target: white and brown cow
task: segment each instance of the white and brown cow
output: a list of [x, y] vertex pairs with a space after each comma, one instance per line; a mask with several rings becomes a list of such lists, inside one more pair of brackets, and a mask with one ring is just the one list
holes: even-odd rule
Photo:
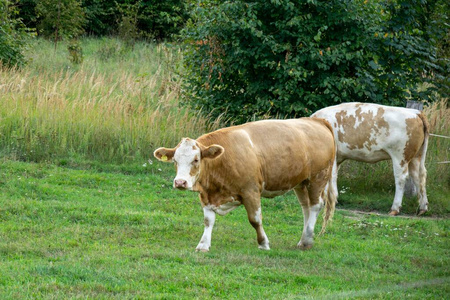
[[383, 160], [392, 159], [396, 189], [395, 195], [390, 214], [397, 215], [401, 207], [405, 184], [408, 174], [418, 190], [419, 206], [419, 215], [425, 213], [428, 209], [428, 202], [426, 192], [426, 176], [425, 159], [428, 142], [428, 127], [426, 119], [420, 111], [413, 109], [395, 107], [366, 103], [345, 103], [339, 105], [327, 107], [316, 112], [311, 116], [323, 118], [329, 121], [333, 125], [337, 147], [337, 168], [333, 170], [333, 184], [337, 190], [337, 171], [341, 163], [347, 159], [373, 163]]
[[333, 213], [336, 199], [336, 191], [330, 188], [326, 194], [324, 188], [331, 179], [331, 174], [335, 158], [335, 145], [331, 126], [323, 119], [311, 118], [259, 121], [222, 129], [203, 135], [196, 140], [185, 138], [174, 148], [159, 148], [153, 154], [159, 161], [174, 162], [176, 167], [176, 176], [173, 182], [174, 188], [199, 192], [204, 214], [204, 232], [196, 251], [209, 251], [211, 243], [211, 236], [216, 214], [224, 215], [241, 205], [245, 207], [251, 225], [256, 229], [259, 248], [269, 250], [269, 241], [262, 226], [261, 197], [275, 197], [293, 189], [297, 196], [303, 209], [304, 221], [304, 228], [298, 247], [307, 248], [312, 247], [314, 228], [319, 211], [325, 205], [323, 229]]

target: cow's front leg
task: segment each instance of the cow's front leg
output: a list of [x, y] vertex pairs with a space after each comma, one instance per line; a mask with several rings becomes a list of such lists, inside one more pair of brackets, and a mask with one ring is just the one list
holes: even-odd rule
[[205, 226], [203, 235], [199, 243], [196, 248], [196, 251], [207, 252], [208, 252], [211, 245], [212, 230], [215, 222], [216, 214], [211, 208], [210, 206], [205, 206], [204, 208], [203, 206], [204, 216], [204, 224]]
[[259, 245], [258, 248], [264, 250], [270, 250], [269, 241], [265, 232], [262, 225], [262, 215], [260, 201], [259, 196], [257, 199], [247, 202], [249, 203], [244, 203], [247, 213], [250, 224], [255, 228], [257, 235], [257, 241]]

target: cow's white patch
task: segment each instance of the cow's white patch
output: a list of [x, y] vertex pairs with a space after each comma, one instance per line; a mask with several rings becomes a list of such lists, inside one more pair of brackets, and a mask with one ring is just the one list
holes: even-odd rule
[[247, 137], [250, 144], [253, 149], [254, 147], [254, 145], [252, 140], [251, 139], [249, 134], [244, 129], [243, 131]]
[[203, 207], [205, 225], [204, 232], [200, 241], [196, 248], [196, 251], [206, 252], [209, 251], [210, 245], [211, 247], [212, 232], [215, 221], [216, 216], [215, 213], [210, 205]]
[[255, 217], [255, 221], [259, 223], [260, 224], [262, 224], [262, 217], [261, 208], [259, 208], [256, 212]]
[[[301, 239], [299, 243], [298, 242], [298, 247], [304, 248], [308, 248], [312, 246], [313, 244], [314, 230], [315, 224], [317, 220], [318, 215], [324, 203], [321, 197], [319, 203], [314, 205], [307, 208], [307, 212], [304, 211], [304, 215], [305, 219], [304, 223], [304, 227]], [[302, 209], [305, 210], [305, 208]]]
[[226, 203], [219, 206], [210, 206], [213, 211], [222, 216], [226, 215], [227, 214], [235, 209], [241, 205], [241, 202], [235, 200], [233, 199], [235, 198], [231, 197], [233, 201], [229, 202]]
[[254, 145], [251, 139], [249, 137], [249, 141], [252, 147], [253, 149], [254, 147]]
[[174, 180], [174, 187], [176, 187], [175, 184], [176, 181], [186, 181], [186, 189], [191, 190], [195, 183], [198, 177], [199, 173], [193, 174], [192, 170], [193, 164], [200, 164], [200, 149], [196, 145], [196, 141], [194, 140], [184, 138], [175, 152], [174, 156], [174, 160], [177, 165], [177, 172], [176, 176]]

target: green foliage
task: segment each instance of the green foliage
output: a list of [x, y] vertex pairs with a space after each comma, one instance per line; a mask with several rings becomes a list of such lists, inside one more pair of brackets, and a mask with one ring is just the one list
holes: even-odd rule
[[[185, 92], [186, 101], [196, 109], [200, 108], [217, 116], [223, 114], [237, 122], [243, 122], [253, 118], [305, 116], [319, 108], [346, 101], [374, 102], [388, 104], [403, 104], [407, 90], [415, 90], [418, 83], [422, 81], [423, 68], [436, 70], [437, 66], [433, 63], [435, 47], [433, 43], [426, 44], [427, 38], [416, 33], [419, 27], [426, 26], [418, 21], [429, 13], [427, 9], [418, 10], [422, 4], [414, 0], [405, 14], [395, 5], [384, 7], [376, 2], [351, 0], [341, 1], [304, 1], [294, 2], [286, 0], [245, 2], [239, 1], [225, 2], [204, 0], [193, 10], [192, 19], [187, 25], [183, 33], [185, 41], [185, 62], [187, 70]], [[428, 96], [413, 92], [412, 96], [424, 99]], [[399, 1], [401, 8], [408, 8], [408, 4]], [[391, 37], [392, 30], [403, 32]]]
[[[184, 25], [188, 15], [187, 10], [186, 0], [167, 0], [163, 1], [157, 0], [144, 1], [138, 0], [118, 0], [114, 1], [92, 0], [83, 0], [83, 4], [88, 22], [86, 28], [86, 32], [90, 34], [99, 35], [114, 34], [123, 32], [124, 28], [120, 28], [132, 21], [133, 28], [133, 32], [139, 33], [138, 38], [152, 38], [159, 40], [169, 39], [176, 35]], [[132, 19], [127, 18], [132, 15]]]
[[118, 37], [125, 41], [127, 45], [133, 47], [135, 42], [140, 36], [140, 31], [137, 26], [138, 18], [139, 7], [140, 7], [142, 3], [140, 0], [133, 4], [123, 4], [121, 5], [117, 4], [119, 13], [120, 13], [120, 17], [118, 27]]
[[437, 1], [437, 2], [434, 8], [428, 29], [430, 31], [429, 35], [437, 42], [437, 64], [439, 65], [441, 74], [440, 78], [437, 78], [438, 89], [439, 93], [445, 97], [450, 97], [450, 76], [447, 75], [450, 74], [450, 21], [449, 16], [450, 6], [450, 2], [445, 0]]
[[174, 38], [172, 37], [178, 34], [183, 27], [188, 18], [187, 3], [190, 0], [167, 0], [163, 1], [155, 0], [150, 1], [142, 1], [142, 9], [139, 16], [138, 25], [141, 30], [150, 34], [154, 38], [158, 40]]
[[23, 52], [27, 46], [29, 40], [32, 35], [30, 31], [26, 29], [20, 18], [17, 18], [18, 10], [16, 5], [16, 1], [0, 0], [0, 64], [9, 67], [18, 66], [22, 66], [25, 64], [26, 60]]
[[83, 61], [83, 53], [80, 41], [76, 40], [71, 40], [69, 43], [67, 48], [69, 52], [69, 58], [72, 63], [76, 65], [81, 64]]
[[110, 35], [114, 33], [117, 29], [117, 20], [118, 16], [117, 7], [117, 3], [122, 1], [115, 1], [93, 0], [82, 0], [83, 6], [85, 13], [87, 22], [85, 29], [86, 33], [93, 35], [99, 36], [106, 35]]
[[38, 23], [37, 27], [39, 35], [54, 39], [55, 44], [62, 39], [67, 39], [76, 38], [81, 35], [84, 31], [83, 27], [86, 21], [84, 13], [84, 10], [81, 5], [81, 0], [44, 0], [37, 2], [36, 11], [38, 19]]
[[[363, 76], [363, 83], [368, 86], [377, 86], [375, 100], [390, 99], [392, 104], [404, 106], [405, 98], [411, 98], [417, 100], [434, 101], [432, 92], [437, 89], [442, 90], [443, 79], [448, 77], [449, 62], [438, 58], [438, 42], [447, 34], [450, 27], [443, 19], [444, 14], [436, 14], [435, 10], [441, 1], [400, 0], [398, 1], [385, 1], [379, 8], [382, 14], [372, 14], [373, 18], [379, 18], [374, 23], [374, 38], [368, 46], [368, 50], [374, 53], [374, 58], [370, 63], [369, 76]], [[434, 83], [433, 87], [424, 91], [421, 87], [424, 82]]]
[[36, 10], [37, 0], [17, 0], [18, 14], [24, 24], [27, 28], [36, 28], [36, 20], [37, 22]]

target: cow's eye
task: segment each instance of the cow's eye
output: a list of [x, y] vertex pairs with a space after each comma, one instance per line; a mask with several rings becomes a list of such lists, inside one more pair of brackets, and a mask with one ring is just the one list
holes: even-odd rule
[[198, 160], [197, 158], [193, 160], [193, 164], [197, 164], [199, 162], [199, 158]]

